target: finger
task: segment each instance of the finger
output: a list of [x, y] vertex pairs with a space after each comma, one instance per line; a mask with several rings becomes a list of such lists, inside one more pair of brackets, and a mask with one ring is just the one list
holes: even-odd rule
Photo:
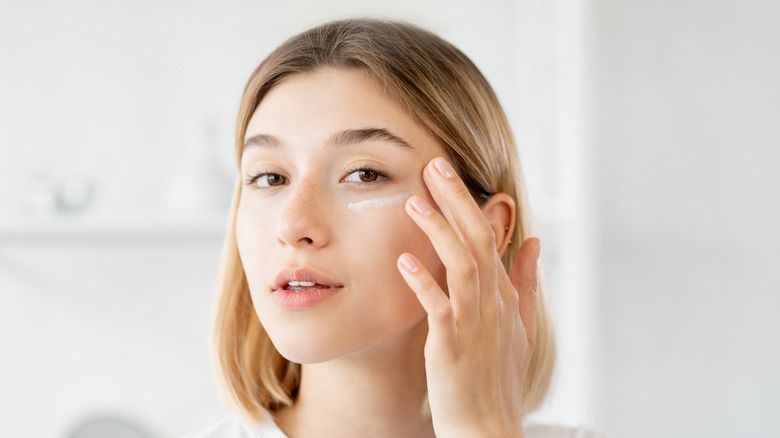
[[406, 204], [406, 211], [430, 240], [442, 263], [446, 269], [449, 294], [457, 321], [465, 321], [466, 319], [479, 318], [479, 308], [480, 281], [477, 263], [463, 243], [457, 236], [451, 226], [442, 215], [434, 211], [426, 201], [418, 196], [411, 196]]
[[[425, 349], [433, 352], [450, 354], [454, 353], [457, 346], [457, 327], [451, 303], [430, 273], [424, 268], [414, 256], [408, 253], [404, 253], [397, 259], [397, 266], [409, 287], [414, 291], [428, 316], [429, 333]], [[432, 342], [430, 346], [427, 342]]]
[[472, 197], [468, 189], [447, 161], [440, 157], [432, 160], [426, 167], [424, 178], [435, 201], [448, 221], [455, 230], [459, 230], [459, 236], [477, 263], [480, 275], [480, 298], [479, 305], [481, 314], [489, 314], [497, 311], [497, 300], [502, 300], [497, 286], [498, 262], [494, 232], [483, 212]]
[[536, 338], [536, 316], [537, 294], [537, 263], [540, 251], [540, 241], [536, 238], [528, 238], [521, 246], [515, 258], [509, 274], [510, 280], [517, 292], [519, 311], [529, 344], [533, 346]]
[[476, 259], [479, 264], [493, 262], [496, 251], [495, 235], [482, 211], [471, 195], [467, 187], [455, 172], [451, 165], [444, 159], [440, 157], [434, 159], [427, 165], [424, 174], [424, 179], [434, 200], [441, 210], [444, 216]]
[[452, 206], [442, 201], [446, 196], [435, 182], [435, 177], [430, 176], [429, 174], [432, 161], [423, 169], [423, 179], [430, 194], [433, 199], [436, 208], [447, 220], [453, 228], [459, 239], [463, 240], [463, 234], [455, 221], [450, 210]]

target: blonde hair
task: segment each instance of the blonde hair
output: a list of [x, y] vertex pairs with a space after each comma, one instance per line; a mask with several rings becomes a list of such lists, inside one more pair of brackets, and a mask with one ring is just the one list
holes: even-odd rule
[[[519, 207], [511, 242], [501, 260], [508, 271], [520, 244], [532, 234], [524, 186], [513, 138], [507, 119], [493, 90], [476, 66], [459, 50], [434, 34], [407, 23], [368, 19], [353, 19], [332, 22], [311, 29], [289, 39], [267, 57], [251, 75], [241, 100], [236, 129], [236, 152], [238, 168], [246, 129], [253, 113], [269, 90], [287, 77], [325, 67], [359, 69], [368, 73], [387, 89], [442, 145], [476, 201], [481, 205], [493, 194], [502, 192], [511, 196]], [[246, 417], [257, 420], [267, 412], [293, 403], [300, 379], [300, 365], [287, 360], [277, 351], [256, 315], [245, 274], [237, 248], [235, 222], [241, 191], [241, 178], [237, 179], [221, 261], [213, 340], [215, 367], [227, 399]], [[539, 407], [547, 393], [555, 360], [554, 339], [543, 282], [540, 272], [536, 313], [536, 342], [524, 389], [523, 412], [528, 413]]]

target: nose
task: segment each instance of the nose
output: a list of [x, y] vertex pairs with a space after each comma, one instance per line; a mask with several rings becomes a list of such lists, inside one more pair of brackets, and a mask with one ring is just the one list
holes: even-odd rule
[[313, 248], [326, 246], [330, 239], [330, 231], [327, 221], [329, 215], [326, 208], [326, 199], [317, 184], [306, 180], [299, 180], [292, 188], [280, 213], [276, 231], [278, 242], [283, 246], [289, 246], [299, 248]]

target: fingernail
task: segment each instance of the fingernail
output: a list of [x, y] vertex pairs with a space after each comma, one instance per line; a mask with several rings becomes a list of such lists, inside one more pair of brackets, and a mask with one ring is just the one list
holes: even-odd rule
[[434, 165], [440, 175], [445, 176], [443, 177], [449, 178], [453, 177], [455, 174], [454, 170], [448, 162], [442, 158], [438, 158], [434, 160]]
[[418, 197], [411, 197], [411, 203], [414, 210], [421, 215], [425, 216], [431, 213], [433, 211], [430, 207], [425, 201]]
[[403, 254], [400, 258], [400, 263], [403, 268], [407, 271], [413, 273], [418, 271], [419, 267], [415, 260], [411, 256], [407, 254]]

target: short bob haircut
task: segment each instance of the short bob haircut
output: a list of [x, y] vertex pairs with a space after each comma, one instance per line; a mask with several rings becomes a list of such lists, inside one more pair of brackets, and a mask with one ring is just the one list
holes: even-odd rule
[[[449, 154], [448, 158], [468, 187], [475, 201], [481, 206], [493, 194], [502, 192], [511, 196], [519, 208], [510, 243], [502, 258], [505, 269], [509, 270], [520, 244], [532, 234], [524, 186], [513, 138], [507, 119], [493, 90], [476, 66], [458, 49], [432, 33], [407, 23], [370, 19], [350, 19], [326, 23], [290, 38], [268, 56], [250, 76], [240, 103], [236, 131], [236, 156], [239, 169], [246, 128], [253, 113], [269, 90], [290, 76], [328, 67], [366, 71], [406, 108], [411, 116], [428, 129]], [[212, 350], [215, 370], [224, 396], [244, 417], [257, 421], [270, 411], [293, 404], [300, 380], [301, 365], [286, 360], [275, 348], [256, 314], [237, 247], [235, 222], [241, 191], [241, 179], [239, 175], [232, 200], [228, 227], [224, 243], [217, 289]], [[555, 361], [554, 339], [542, 277], [539, 271], [538, 295], [536, 312], [537, 332], [534, 350], [524, 388], [523, 413], [529, 413], [540, 406], [547, 394]]]

